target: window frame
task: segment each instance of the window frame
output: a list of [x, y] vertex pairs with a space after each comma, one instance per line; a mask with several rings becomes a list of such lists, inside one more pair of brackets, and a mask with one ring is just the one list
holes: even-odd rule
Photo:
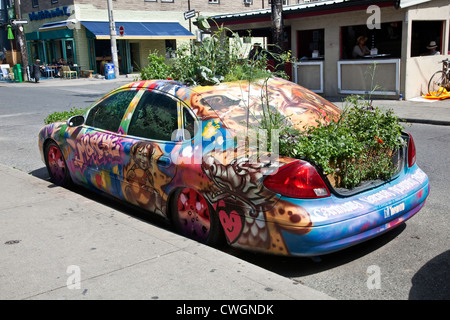
[[[200, 128], [200, 124], [198, 119], [192, 109], [184, 103], [185, 102], [180, 101], [179, 107], [181, 111], [182, 119], [182, 124], [181, 129], [183, 141], [192, 141], [198, 135]], [[189, 138], [191, 139], [186, 139], [185, 132], [186, 131], [190, 132], [189, 131], [185, 126], [185, 112], [191, 116], [194, 121], [194, 134]]]
[[[180, 143], [179, 138], [181, 134], [184, 142], [184, 134], [182, 130], [183, 126], [180, 127], [180, 106], [181, 100], [174, 96], [165, 92], [156, 89], [150, 90], [152, 91], [145, 90], [139, 98], [139, 101], [134, 108], [130, 117], [129, 123], [126, 130], [126, 135], [133, 138], [150, 141], [154, 142], [165, 143]], [[163, 95], [173, 100], [176, 104], [176, 110], [177, 118], [176, 116], [177, 125], [177, 129], [176, 140], [164, 140], [146, 137], [139, 135], [131, 134], [130, 129], [134, 123], [135, 115], [140, 109], [141, 103], [145, 97], [146, 94], [156, 94]]]
[[[119, 130], [120, 129], [122, 124], [123, 124], [124, 117], [127, 113], [127, 111], [131, 103], [136, 97], [138, 93], [138, 91], [126, 90], [120, 90], [122, 91], [118, 91], [111, 95], [105, 97], [99, 101], [93, 106], [91, 107], [86, 115], [85, 120], [84, 126], [92, 128], [96, 130], [111, 132], [116, 134], [120, 133]], [[95, 125], [95, 123], [91, 124], [88, 123], [88, 120], [90, 120], [89, 116], [90, 116], [94, 109], [98, 107], [104, 103], [109, 99], [123, 93], [126, 92], [130, 92], [135, 94], [128, 104], [124, 107], [122, 117], [121, 117], [117, 128], [115, 131], [100, 127]]]

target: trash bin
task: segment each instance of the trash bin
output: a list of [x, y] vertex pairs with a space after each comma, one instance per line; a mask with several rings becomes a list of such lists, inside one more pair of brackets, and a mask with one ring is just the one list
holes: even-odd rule
[[13, 66], [13, 69], [15, 82], [23, 82], [23, 79], [21, 65], [19, 64], [17, 64]]
[[105, 76], [105, 79], [115, 79], [115, 71], [114, 64], [112, 63], [106, 63], [104, 67], [105, 68], [104, 72]]

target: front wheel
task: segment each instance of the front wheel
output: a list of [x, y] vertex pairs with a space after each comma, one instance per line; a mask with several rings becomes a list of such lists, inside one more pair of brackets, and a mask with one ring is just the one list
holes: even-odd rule
[[46, 165], [51, 181], [58, 185], [65, 187], [69, 186], [71, 183], [71, 181], [67, 166], [62, 152], [59, 147], [56, 143], [52, 141], [47, 144], [45, 148], [45, 155]]
[[224, 239], [223, 230], [214, 210], [204, 197], [193, 189], [188, 188], [184, 188], [176, 191], [172, 198], [171, 209], [172, 221], [177, 231], [187, 237], [207, 245], [214, 246], [222, 245]]
[[431, 96], [436, 96], [436, 97], [440, 96], [443, 92], [447, 84], [447, 77], [445, 72], [441, 71], [436, 71], [430, 79], [428, 85], [428, 91]]

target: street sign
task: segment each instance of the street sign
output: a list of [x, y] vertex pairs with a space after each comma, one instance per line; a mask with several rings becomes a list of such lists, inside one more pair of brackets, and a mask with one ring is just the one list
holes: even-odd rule
[[195, 10], [191, 9], [193, 10], [191, 10], [184, 12], [184, 16], [185, 20], [191, 19], [191, 18], [195, 17]]
[[124, 28], [121, 24], [121, 26], [119, 26], [119, 32], [120, 36], [123, 36], [124, 34]]
[[19, 25], [28, 24], [28, 21], [24, 19], [14, 19], [9, 22], [13, 25]]

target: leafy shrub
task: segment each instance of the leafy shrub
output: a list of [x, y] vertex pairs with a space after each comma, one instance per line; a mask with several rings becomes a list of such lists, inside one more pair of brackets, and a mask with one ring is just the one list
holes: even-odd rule
[[88, 108], [80, 108], [72, 107], [69, 111], [55, 112], [53, 113], [48, 115], [44, 120], [45, 125], [56, 122], [68, 120], [70, 117], [83, 114], [87, 109]]
[[347, 99], [348, 104], [339, 118], [329, 121], [317, 121], [317, 126], [305, 127], [303, 132], [292, 128], [283, 129], [280, 138], [280, 154], [291, 157], [307, 159], [321, 168], [325, 175], [329, 175], [330, 181], [334, 180], [335, 187], [351, 189], [364, 181], [380, 179], [389, 179], [395, 172], [396, 168], [391, 159], [393, 152], [405, 144], [401, 136], [403, 128], [400, 124], [398, 118], [391, 110], [385, 111], [370, 106], [368, 102], [358, 103], [358, 97], [353, 96]]
[[[287, 62], [291, 57], [290, 53], [277, 54], [266, 52], [258, 59], [252, 60], [241, 56], [243, 44], [238, 34], [231, 31], [223, 27], [218, 26], [218, 30], [209, 37], [205, 38], [200, 45], [186, 45], [181, 47], [175, 51], [175, 58], [171, 59], [170, 65], [166, 63], [164, 57], [158, 57], [157, 51], [149, 53], [149, 65], [142, 69], [140, 74], [141, 80], [160, 79], [172, 78], [188, 85], [213, 85], [225, 81], [263, 79], [275, 75], [279, 77], [288, 78], [284, 72], [272, 72], [269, 67], [267, 59], [272, 58], [277, 61]], [[226, 38], [222, 35], [227, 32], [231, 32], [232, 37]]]
[[145, 67], [140, 70], [140, 75], [141, 79], [165, 79], [171, 76], [171, 70], [170, 66], [166, 64], [165, 57], [158, 54], [158, 51], [151, 51], [148, 56], [149, 64]]

